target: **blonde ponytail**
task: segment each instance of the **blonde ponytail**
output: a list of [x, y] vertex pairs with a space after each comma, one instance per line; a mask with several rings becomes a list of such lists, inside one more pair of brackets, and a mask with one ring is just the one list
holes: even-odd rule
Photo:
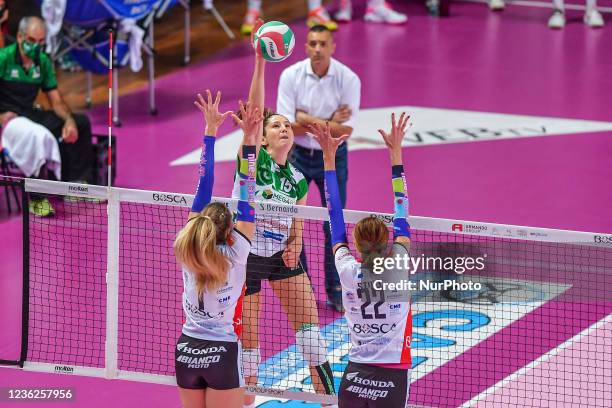
[[230, 265], [229, 260], [222, 254], [217, 245], [225, 243], [231, 223], [231, 212], [221, 203], [211, 203], [197, 216], [189, 221], [178, 233], [174, 243], [174, 252], [177, 260], [189, 270], [195, 277], [197, 290], [199, 295], [206, 291], [211, 292], [222, 286], [227, 280], [227, 275]]

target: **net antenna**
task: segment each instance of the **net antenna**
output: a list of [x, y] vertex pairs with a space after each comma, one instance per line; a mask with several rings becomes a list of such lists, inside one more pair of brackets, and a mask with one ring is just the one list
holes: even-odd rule
[[113, 123], [112, 116], [113, 108], [112, 103], [113, 97], [112, 93], [113, 65], [113, 32], [111, 28], [109, 31], [109, 55], [108, 86], [108, 143], [107, 166], [107, 176], [108, 190], [110, 194], [112, 175], [112, 127]]

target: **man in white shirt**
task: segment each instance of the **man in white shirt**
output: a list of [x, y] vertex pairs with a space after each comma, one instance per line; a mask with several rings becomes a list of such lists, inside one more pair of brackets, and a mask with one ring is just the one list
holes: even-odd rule
[[[307, 131], [307, 124], [330, 122], [332, 136], [337, 137], [343, 134], [351, 134], [354, 128], [355, 120], [359, 108], [361, 85], [359, 77], [347, 66], [332, 58], [336, 46], [331, 31], [325, 27], [318, 25], [309, 30], [305, 47], [308, 58], [285, 69], [280, 76], [277, 103], [277, 113], [285, 116], [291, 121], [295, 136], [295, 147], [292, 159], [292, 164], [302, 172], [307, 182], [314, 181], [319, 190], [323, 205], [325, 205], [323, 154], [317, 142]], [[342, 310], [341, 288], [332, 253], [328, 223], [324, 226], [325, 242], [325, 273], [328, 301], [338, 310]], [[347, 156], [347, 147], [345, 143], [338, 148], [336, 158], [337, 176], [343, 208], [346, 202], [346, 184], [348, 175]], [[301, 264], [306, 265], [303, 251]]]

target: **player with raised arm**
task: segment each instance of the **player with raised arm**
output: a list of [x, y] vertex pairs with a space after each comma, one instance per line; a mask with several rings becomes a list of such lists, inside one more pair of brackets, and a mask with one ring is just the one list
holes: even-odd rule
[[232, 112], [218, 113], [221, 95], [218, 91], [214, 102], [208, 89], [206, 102], [200, 93], [195, 104], [204, 114], [205, 132], [199, 169], [199, 180], [193, 204], [186, 223], [178, 234], [174, 243], [175, 257], [181, 263], [184, 287], [182, 299], [185, 321], [175, 352], [176, 379], [183, 408], [238, 408], [242, 406], [245, 385], [242, 366], [241, 325], [242, 306], [246, 277], [246, 264], [254, 231], [254, 194], [256, 150], [255, 143], [262, 118], [259, 109], [253, 106], [242, 107], [241, 118], [234, 117], [244, 131], [244, 136], [239, 169], [239, 199], [235, 226], [232, 220], [232, 214], [223, 203], [210, 203], [214, 181], [214, 151], [217, 129]]
[[387, 252], [388, 228], [379, 218], [369, 217], [361, 220], [354, 226], [353, 239], [362, 261], [357, 261], [348, 248], [348, 242], [335, 170], [336, 149], [348, 135], [332, 138], [328, 124], [324, 127], [318, 124], [311, 127], [311, 132], [320, 144], [324, 154], [325, 182], [335, 262], [341, 281], [343, 302], [351, 343], [349, 361], [340, 384], [339, 408], [370, 408], [405, 407], [408, 401], [411, 366], [410, 346], [412, 333], [412, 317], [409, 296], [403, 301], [390, 302], [385, 300], [385, 293], [374, 289], [372, 283], [364, 279], [364, 267], [371, 270], [375, 258], [408, 254], [410, 243], [410, 228], [407, 220], [408, 204], [401, 152], [401, 144], [407, 129], [409, 117], [402, 113], [397, 124], [393, 113], [391, 133], [379, 130], [389, 150], [392, 166], [392, 180], [395, 208], [393, 225], [394, 241], [391, 251]]
[[[302, 247], [303, 220], [290, 217], [258, 216], [252, 248], [247, 263], [247, 284], [243, 317], [244, 327], [244, 364], [245, 376], [249, 385], [256, 385], [258, 370], [261, 360], [259, 342], [259, 320], [261, 281], [267, 279], [275, 295], [279, 300], [294, 332], [298, 349], [309, 366], [314, 390], [322, 394], [335, 394], [331, 367], [327, 359], [327, 344], [320, 331], [317, 306], [311, 282], [299, 260]], [[287, 159], [294, 142], [294, 136], [290, 121], [286, 117], [264, 109], [264, 80], [265, 62], [260, 53], [256, 51], [254, 71], [249, 93], [249, 103], [264, 113], [264, 119], [260, 127], [260, 136], [257, 141], [257, 175], [255, 189], [255, 199], [276, 203], [306, 205], [308, 187], [303, 176]], [[255, 396], [246, 395], [244, 407], [254, 407]], [[263, 23], [260, 19], [252, 31], [256, 32]], [[233, 196], [237, 195], [239, 186], [235, 183]]]

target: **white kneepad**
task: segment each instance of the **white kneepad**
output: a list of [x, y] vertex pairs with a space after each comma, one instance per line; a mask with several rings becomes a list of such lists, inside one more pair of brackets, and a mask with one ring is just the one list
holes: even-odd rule
[[242, 353], [242, 357], [243, 367], [245, 377], [250, 377], [257, 376], [258, 372], [258, 369], [261, 359], [259, 347], [254, 349], [244, 349]]
[[296, 331], [296, 344], [304, 359], [310, 366], [319, 366], [327, 361], [327, 345], [325, 340], [321, 334], [319, 327], [311, 325], [303, 329]]

